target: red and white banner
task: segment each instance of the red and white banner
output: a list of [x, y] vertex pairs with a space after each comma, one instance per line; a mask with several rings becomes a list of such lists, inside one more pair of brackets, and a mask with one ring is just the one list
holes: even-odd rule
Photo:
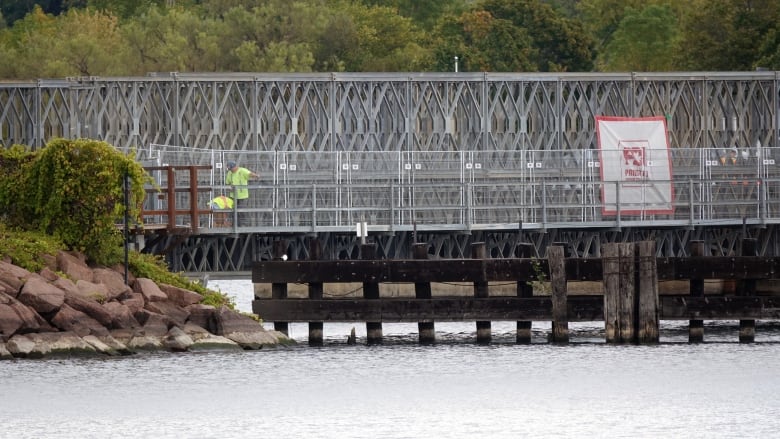
[[602, 185], [602, 215], [627, 215], [650, 214], [672, 214], [674, 209], [671, 163], [665, 117], [631, 118], [596, 116], [596, 126], [598, 139]]

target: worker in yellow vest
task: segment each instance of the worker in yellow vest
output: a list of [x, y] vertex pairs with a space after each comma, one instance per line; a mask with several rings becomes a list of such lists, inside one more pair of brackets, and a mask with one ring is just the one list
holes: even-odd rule
[[209, 201], [208, 206], [214, 213], [214, 227], [230, 227], [230, 221], [228, 215], [225, 211], [233, 209], [234, 205], [233, 199], [224, 195], [221, 195]]

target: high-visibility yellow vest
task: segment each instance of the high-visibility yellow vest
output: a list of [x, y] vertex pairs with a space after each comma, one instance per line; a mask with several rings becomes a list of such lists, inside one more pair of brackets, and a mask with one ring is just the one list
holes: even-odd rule
[[211, 200], [209, 204], [212, 209], [232, 209], [234, 204], [233, 199], [227, 196], [221, 195]]

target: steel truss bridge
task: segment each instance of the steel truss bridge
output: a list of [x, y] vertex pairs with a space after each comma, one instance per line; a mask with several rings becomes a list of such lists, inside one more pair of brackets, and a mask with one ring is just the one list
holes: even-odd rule
[[[779, 94], [780, 72], [726, 72], [593, 74], [469, 73], [295, 74], [159, 74], [130, 78], [91, 77], [0, 83], [0, 144], [41, 147], [53, 137], [101, 139], [137, 156], [146, 165], [208, 165], [212, 168], [198, 174], [197, 184], [208, 191], [177, 193], [175, 200], [151, 198], [152, 209], [168, 203], [205, 205], [208, 199], [231, 189], [224, 185], [224, 164], [232, 159], [262, 176], [251, 184], [249, 206], [227, 214], [237, 219], [228, 227], [216, 227], [213, 216], [203, 213], [196, 234], [159, 234], [146, 238], [146, 251], [165, 252], [173, 270], [191, 272], [249, 271], [253, 261], [272, 258], [278, 241], [291, 259], [307, 259], [310, 239], [320, 239], [324, 258], [358, 259], [363, 238], [356, 236], [356, 223], [365, 223], [378, 257], [410, 258], [412, 242], [428, 242], [432, 257], [452, 258], [469, 257], [471, 242], [486, 242], [490, 257], [513, 257], [529, 242], [541, 258], [549, 244], [562, 242], [573, 256], [600, 256], [600, 243], [656, 239], [659, 256], [685, 256], [692, 240], [704, 240], [707, 255], [736, 255], [743, 237], [758, 238], [760, 255], [779, 256], [780, 192]], [[611, 185], [619, 193], [620, 183], [601, 180], [595, 125], [595, 116], [665, 116], [671, 149], [674, 213], [659, 215], [644, 200], [620, 199], [611, 207], [618, 214], [604, 215], [603, 189]], [[147, 219], [187, 226], [185, 217]], [[737, 148], [737, 163], [721, 162], [731, 148]], [[152, 172], [160, 184], [168, 184], [169, 174]]]

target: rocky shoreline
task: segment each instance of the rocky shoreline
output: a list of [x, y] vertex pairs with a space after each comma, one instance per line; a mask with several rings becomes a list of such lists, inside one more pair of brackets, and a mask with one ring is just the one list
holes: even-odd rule
[[222, 349], [249, 350], [295, 343], [281, 332], [265, 330], [260, 323], [225, 306], [218, 308], [200, 303], [202, 298], [200, 294], [170, 285], [156, 283], [150, 279], [129, 277], [126, 286], [123, 267], [89, 267], [81, 254], [60, 251], [56, 256], [46, 256], [47, 266], [36, 274], [7, 261], [0, 261], [0, 359], [85, 355], [128, 355], [143, 351], [164, 351], [177, 352]]

